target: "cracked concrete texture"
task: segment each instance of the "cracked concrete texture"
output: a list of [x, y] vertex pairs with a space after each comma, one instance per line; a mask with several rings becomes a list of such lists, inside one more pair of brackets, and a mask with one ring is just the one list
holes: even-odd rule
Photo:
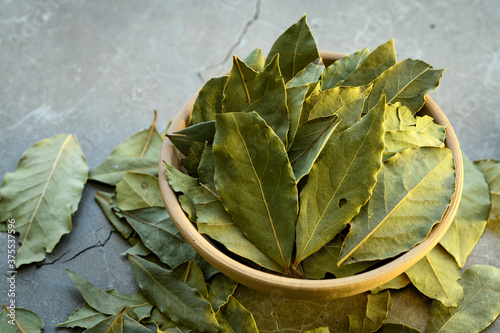
[[[500, 30], [500, 2], [480, 0], [435, 1], [325, 1], [216, 0], [210, 3], [200, 0], [188, 2], [178, 0], [141, 2], [131, 1], [35, 0], [0, 4], [0, 158], [0, 175], [14, 171], [22, 152], [39, 140], [61, 133], [73, 133], [78, 137], [91, 169], [99, 165], [118, 143], [151, 123], [154, 109], [159, 111], [158, 128], [163, 129], [180, 108], [202, 85], [202, 81], [229, 69], [233, 53], [242, 57], [258, 46], [267, 53], [275, 39], [290, 25], [306, 13], [320, 49], [347, 52], [368, 46], [372, 49], [394, 36], [399, 59], [420, 58], [439, 68], [447, 67], [441, 86], [432, 95], [450, 119], [465, 152], [472, 158], [500, 158], [500, 113], [496, 110], [499, 104], [500, 46], [494, 32]], [[132, 293], [138, 289], [126, 259], [120, 255], [130, 247], [112, 228], [94, 201], [95, 190], [110, 190], [97, 184], [88, 184], [73, 220], [73, 231], [64, 237], [44, 262], [20, 269], [17, 283], [19, 304], [37, 312], [45, 323], [45, 332], [64, 331], [54, 328], [53, 324], [64, 321], [72, 311], [83, 304], [83, 300], [64, 270], [73, 269], [102, 289], [115, 288], [121, 292]], [[241, 287], [236, 297], [253, 311], [262, 332], [299, 332], [327, 323], [334, 329], [356, 303], [357, 297], [318, 303], [276, 299]], [[395, 321], [410, 320], [415, 327], [424, 328], [429, 305], [412, 290], [393, 294], [397, 310], [389, 315]], [[466, 265], [482, 263], [500, 267], [499, 229], [490, 225]], [[0, 234], [0, 258], [6, 258], [6, 234]], [[6, 300], [6, 280], [0, 282], [0, 303]], [[488, 331], [500, 331], [500, 324], [495, 323]], [[5, 272], [6, 261], [0, 260], [0, 272]]]

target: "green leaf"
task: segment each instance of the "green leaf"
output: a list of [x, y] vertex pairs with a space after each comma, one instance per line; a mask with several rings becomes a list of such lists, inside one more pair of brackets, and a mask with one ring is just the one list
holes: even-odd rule
[[292, 145], [298, 128], [301, 115], [302, 106], [306, 97], [308, 90], [308, 85], [303, 85], [301, 86], [286, 88], [287, 102], [287, 107], [289, 111], [290, 128], [288, 132], [287, 147], [288, 148]]
[[465, 332], [472, 333], [481, 331], [490, 325], [497, 317], [500, 312], [500, 269], [491, 266], [483, 265], [476, 265], [469, 268], [463, 272], [462, 277], [464, 289], [464, 295], [460, 303], [457, 307], [446, 307], [439, 302], [434, 302], [432, 308], [426, 332], [431, 333], [440, 332], [445, 333], [450, 332]]
[[19, 236], [20, 247], [17, 251], [16, 260], [17, 267], [27, 264], [44, 260], [47, 253], [51, 253], [63, 235], [68, 233], [72, 230], [71, 216], [77, 209], [87, 177], [88, 166], [78, 141], [74, 135], [57, 135], [51, 138], [40, 141], [25, 151], [22, 156], [14, 173], [6, 173], [0, 191], [0, 221], [15, 220], [15, 229]]
[[296, 181], [299, 182], [302, 177], [308, 174], [316, 160], [338, 124], [338, 117], [334, 114], [333, 116], [327, 117], [316, 118], [299, 125], [295, 138], [292, 145], [287, 152], [294, 174]]
[[218, 312], [221, 307], [227, 303], [229, 299], [233, 294], [238, 284], [237, 282], [222, 274], [217, 274], [210, 285], [208, 299], [212, 306], [214, 312]]
[[205, 186], [189, 190], [188, 194], [196, 206], [198, 220], [197, 225], [199, 232], [207, 235], [224, 245], [230, 251], [242, 257], [250, 260], [262, 267], [282, 273], [283, 269], [274, 261], [261, 251], [245, 236], [240, 228], [234, 223], [232, 218], [227, 212], [219, 198]]
[[155, 116], [152, 124], [149, 129], [143, 130], [135, 134], [124, 141], [117, 146], [101, 165], [89, 172], [89, 179], [94, 180], [111, 185], [116, 185], [127, 171], [132, 171], [146, 173], [153, 175], [157, 175], [158, 169], [158, 162], [163, 141], [162, 137], [155, 127], [157, 115], [155, 111]]
[[346, 79], [351, 73], [355, 71], [366, 58], [369, 53], [368, 47], [359, 50], [352, 54], [346, 56], [336, 61], [325, 69], [321, 75], [322, 81], [323, 83], [322, 90], [326, 90], [335, 87], [339, 83]]
[[440, 241], [440, 244], [453, 256], [460, 267], [464, 266], [467, 258], [483, 233], [486, 226], [490, 207], [490, 198], [488, 192], [488, 184], [483, 175], [466, 156], [462, 153], [464, 168], [464, 181], [461, 201], [454, 220], [448, 230]]
[[450, 254], [438, 244], [438, 245], [429, 252], [426, 256], [411, 267], [405, 272], [416, 288], [425, 295], [433, 299], [439, 300], [444, 305], [448, 307], [452, 306], [454, 307], [458, 305], [463, 295], [463, 289], [459, 281], [461, 277], [458, 265]]
[[342, 243], [342, 236], [339, 234], [330, 242], [324, 246], [319, 251], [308, 257], [301, 263], [305, 274], [308, 278], [321, 279], [325, 277], [326, 273], [331, 273], [337, 278], [352, 276], [365, 270], [377, 262], [363, 262], [346, 265], [337, 265], [340, 255]]
[[286, 83], [286, 88], [294, 87], [304, 85], [311, 84], [311, 83], [315, 85], [318, 81], [321, 76], [322, 72], [325, 68], [323, 64], [319, 64], [319, 60], [322, 58], [319, 58], [309, 64], [294, 76], [291, 80]]
[[178, 278], [185, 283], [193, 288], [197, 289], [202, 295], [205, 299], [209, 297], [208, 292], [203, 273], [197, 264], [193, 261], [185, 261], [184, 263], [180, 264], [172, 269], [173, 272], [177, 274]]
[[[238, 112], [246, 112], [257, 111], [258, 113], [275, 132], [282, 142], [286, 144], [289, 122], [287, 105], [286, 100], [286, 90], [278, 62], [279, 55], [276, 55], [259, 74], [254, 75], [252, 70], [248, 68], [243, 70], [247, 66], [235, 56], [233, 63], [233, 67], [224, 92], [223, 107], [223, 113]], [[249, 78], [245, 73], [252, 73]]]
[[196, 209], [193, 202], [189, 198], [186, 194], [189, 189], [194, 188], [198, 186], [198, 179], [185, 174], [178, 170], [174, 167], [165, 162], [163, 163], [165, 170], [165, 175], [169, 184], [174, 191], [180, 193], [178, 192], [185, 194], [177, 197], [182, 208], [189, 216], [190, 221], [196, 221]]
[[219, 77], [212, 78], [206, 82], [200, 90], [196, 99], [193, 105], [193, 109], [191, 115], [190, 124], [193, 125], [200, 123], [207, 122], [215, 120], [215, 114], [222, 113], [222, 103], [223, 91], [228, 79], [228, 75]]
[[234, 297], [230, 296], [227, 303], [222, 308], [217, 314], [216, 317], [219, 322], [223, 328], [221, 332], [226, 333], [258, 333], [257, 325], [251, 312], [250, 312], [239, 303]]
[[429, 116], [426, 115], [422, 116], [416, 116], [416, 126], [415, 131], [420, 132], [427, 133], [433, 136], [439, 140], [444, 142], [446, 134], [445, 131], [445, 126], [439, 125], [435, 123], [433, 118]]
[[191, 126], [185, 128], [170, 135], [167, 135], [170, 140], [179, 151], [186, 156], [188, 155], [190, 150], [193, 145], [197, 145], [201, 147], [204, 147], [206, 143], [212, 144], [215, 133], [215, 121], [208, 121], [206, 122], [198, 123]]
[[109, 315], [113, 315], [119, 312], [124, 308], [127, 307], [127, 313], [139, 319], [149, 316], [153, 305], [140, 293], [133, 295], [127, 295], [119, 293], [114, 290], [104, 291], [96, 287], [82, 277], [77, 273], [68, 269], [67, 272], [74, 284], [80, 291], [83, 297], [89, 306], [101, 313]]
[[387, 103], [395, 103], [399, 102], [410, 109], [413, 114], [419, 111], [425, 102], [425, 95], [430, 92], [436, 89], [443, 74], [444, 70], [433, 70], [430, 65], [420, 60], [407, 59], [398, 63], [386, 71], [379, 77], [373, 81], [373, 88], [364, 105], [363, 111], [365, 112], [375, 105], [382, 95], [386, 95]]
[[[337, 114], [341, 120], [345, 120], [340, 114], [354, 112], [354, 109], [358, 114], [357, 119], [359, 119], [363, 105], [364, 100], [366, 99], [372, 88], [364, 86], [362, 87], [340, 87], [323, 91], [317, 94], [312, 96], [305, 101], [303, 105], [299, 123], [301, 124], [307, 121], [316, 118], [329, 116]], [[342, 123], [342, 126], [347, 126]]]
[[186, 157], [181, 160], [181, 166], [182, 166], [187, 170], [188, 174], [194, 177], [198, 178], [199, 176], [198, 170], [202, 155], [204, 150], [206, 146], [197, 145], [193, 144], [190, 148]]
[[412, 130], [394, 130], [385, 132], [385, 140], [384, 161], [393, 156], [397, 153], [409, 148], [424, 147], [444, 147], [444, 142], [438, 139], [431, 135], [424, 132], [419, 132]]
[[393, 305], [393, 301], [388, 290], [377, 294], [368, 294], [366, 300], [365, 306], [359, 306], [353, 313], [349, 314], [349, 333], [368, 333], [376, 331], [381, 327]]
[[444, 142], [445, 136], [445, 126], [440, 125], [435, 123], [432, 117], [426, 115], [422, 116], [413, 116], [412, 112], [406, 106], [402, 106], [400, 102], [393, 104], [388, 104], [386, 112], [386, 131], [405, 130], [412, 130], [419, 133], [425, 133], [430, 135], [442, 142]]
[[378, 333], [421, 333], [421, 331], [411, 327], [404, 324], [396, 323], [384, 323], [380, 329], [375, 332]]
[[146, 333], [152, 333], [149, 329], [140, 324], [125, 314], [126, 308], [124, 308], [118, 313], [108, 318], [103, 320], [94, 326], [84, 331], [86, 333], [100, 333], [123, 332]]
[[124, 218], [117, 216], [115, 209], [117, 207], [116, 198], [115, 194], [105, 192], [101, 191], [97, 191], [94, 197], [103, 212], [108, 219], [111, 223], [120, 233], [125, 239], [129, 238], [133, 232], [133, 228], [128, 224]]
[[490, 195], [491, 205], [488, 220], [493, 220], [497, 221], [500, 220], [500, 162], [495, 160], [488, 160], [474, 161], [475, 166], [483, 173], [485, 178], [488, 183]]
[[326, 327], [321, 327], [310, 330], [305, 331], [304, 333], [330, 333], [330, 332], [329, 328], [325, 326]]
[[140, 239], [139, 242], [138, 242], [125, 252], [121, 254], [124, 255], [129, 254], [133, 255], [146, 256], [152, 253], [144, 244]]
[[341, 86], [362, 86], [370, 83], [391, 67], [397, 63], [394, 45], [394, 40], [390, 39], [389, 41], [383, 44], [378, 47], [364, 59], [364, 61], [345, 79], [336, 84]]
[[266, 65], [270, 63], [272, 58], [277, 54], [281, 55], [279, 64], [286, 83], [310, 63], [319, 58], [319, 53], [317, 49], [316, 42], [311, 32], [306, 20], [306, 15], [304, 14], [300, 20], [288, 28], [273, 44], [266, 60]]
[[15, 310], [15, 317], [13, 319], [10, 315], [10, 311], [5, 304], [0, 314], [0, 331], [3, 333], [22, 333], [26, 332], [33, 333], [41, 332], [44, 325], [41, 319], [33, 312], [22, 308], [16, 307]]
[[395, 278], [386, 283], [383, 284], [371, 290], [372, 293], [377, 293], [384, 290], [389, 289], [401, 289], [405, 287], [412, 282], [410, 280], [408, 277], [405, 273], [402, 273]]
[[[366, 260], [372, 260], [389, 258], [409, 249], [423, 240], [427, 235], [434, 224], [440, 221], [455, 188], [455, 174], [453, 157], [450, 150], [446, 148], [423, 147], [406, 149], [384, 162], [378, 175], [376, 184], [364, 215], [360, 214], [351, 222], [351, 229], [345, 240], [339, 264], [345, 261], [349, 263]], [[422, 210], [423, 205], [426, 209]]]
[[262, 50], [258, 48], [256, 48], [251, 52], [247, 55], [243, 61], [247, 64], [247, 66], [254, 70], [254, 71], [259, 72], [264, 68], [265, 63], [265, 59], [263, 55]]
[[83, 307], [76, 310], [67, 318], [65, 322], [57, 324], [56, 326], [59, 327], [71, 328], [76, 327], [89, 328], [94, 326], [103, 320], [108, 318], [108, 316], [96, 310], [90, 306], [86, 302]]
[[223, 205], [246, 236], [263, 252], [282, 266], [288, 274], [294, 243], [294, 232], [298, 207], [298, 195], [294, 176], [283, 144], [273, 131], [256, 112], [248, 113], [230, 113], [217, 116], [217, 131], [214, 142], [213, 151], [216, 166], [215, 179], [216, 187]]
[[324, 149], [324, 153], [311, 170], [306, 184], [300, 194], [300, 210], [297, 225], [297, 252], [295, 266], [304, 259], [324, 246], [343, 230], [352, 218], [358, 213], [360, 208], [367, 202], [375, 185], [377, 173], [381, 165], [381, 160], [384, 143], [384, 125], [385, 99], [382, 97], [379, 104], [357, 123], [353, 125], [342, 134], [339, 139]]
[[153, 207], [130, 211], [124, 211], [122, 212], [129, 223], [139, 235], [142, 241], [147, 248], [157, 255], [160, 260], [171, 267], [173, 267], [187, 260], [192, 260], [196, 258], [197, 252], [192, 248], [190, 244], [186, 242], [174, 225], [169, 216], [167, 211], [163, 208]]
[[122, 210], [132, 210], [149, 207], [164, 207], [159, 188], [158, 178], [152, 175], [139, 173], [127, 172], [116, 186], [116, 198], [118, 207]]
[[165, 314], [174, 321], [186, 327], [205, 332], [216, 332], [221, 328], [218, 324], [213, 311], [209, 302], [205, 300], [198, 290], [191, 287], [179, 280], [174, 272], [164, 269], [159, 266], [148, 261], [135, 256], [129, 256], [129, 260], [135, 277], [139, 285], [148, 299]]
[[207, 145], [204, 149], [200, 162], [198, 169], [199, 179], [200, 184], [207, 186], [210, 190], [214, 192], [216, 191], [215, 184], [215, 161], [213, 156], [212, 147]]
[[157, 307], [154, 307], [151, 314], [151, 317], [144, 322], [147, 324], [156, 324], [158, 328], [157, 333], [160, 333], [163, 329], [163, 332], [187, 333], [192, 332], [192, 330], [181, 326], [173, 321], [162, 313]]

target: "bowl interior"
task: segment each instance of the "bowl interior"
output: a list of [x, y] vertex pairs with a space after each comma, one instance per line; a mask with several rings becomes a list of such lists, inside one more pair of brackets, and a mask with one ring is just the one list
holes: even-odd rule
[[[257, 270], [243, 264], [229, 257], [222, 252], [197, 231], [196, 227], [188, 220], [181, 207], [175, 194], [167, 182], [162, 160], [179, 169], [181, 156], [168, 138], [164, 140], [160, 157], [159, 170], [160, 191], [167, 210], [176, 226], [187, 241], [211, 264], [220, 271], [231, 278], [253, 289], [269, 294], [302, 299], [328, 299], [344, 297], [360, 293], [374, 288], [389, 281], [402, 273], [428, 253], [440, 240], [452, 222], [458, 208], [463, 186], [463, 168], [461, 152], [458, 141], [452, 127], [446, 117], [435, 102], [427, 95], [425, 104], [420, 113], [431, 116], [437, 124], [446, 126], [446, 137], [445, 144], [452, 152], [455, 161], [456, 173], [456, 183], [455, 190], [450, 203], [441, 221], [435, 225], [425, 240], [406, 253], [381, 266], [369, 271], [353, 276], [344, 278], [317, 280], [308, 280], [283, 277]], [[190, 115], [196, 95], [183, 106], [170, 126], [169, 133], [178, 131], [186, 127], [189, 123]], [[333, 52], [321, 52], [324, 62], [328, 64], [340, 59], [344, 54]]]

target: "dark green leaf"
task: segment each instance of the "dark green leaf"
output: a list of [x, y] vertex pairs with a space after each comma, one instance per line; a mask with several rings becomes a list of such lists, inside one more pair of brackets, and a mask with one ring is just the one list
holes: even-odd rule
[[199, 176], [198, 170], [202, 155], [205, 148], [205, 146], [197, 145], [198, 144], [193, 144], [190, 148], [186, 157], [181, 160], [181, 165], [187, 170], [188, 174], [194, 177], [198, 178]]
[[117, 207], [115, 194], [113, 194], [101, 191], [97, 191], [95, 195], [95, 199], [99, 205], [101, 209], [105, 215], [111, 223], [120, 233], [127, 240], [133, 232], [133, 230], [124, 218], [117, 216], [115, 209]]
[[207, 186], [210, 190], [214, 192], [216, 191], [215, 186], [215, 179], [214, 181], [215, 173], [215, 162], [212, 151], [212, 147], [207, 145], [204, 149], [200, 162], [198, 169], [199, 179], [200, 184]]
[[190, 121], [191, 125], [215, 120], [215, 114], [222, 113], [222, 105], [223, 91], [229, 76], [223, 76], [221, 77], [216, 77], [208, 80], [200, 90], [194, 103]]
[[176, 132], [167, 136], [170, 140], [181, 153], [187, 156], [192, 145], [197, 145], [204, 148], [206, 141], [208, 144], [212, 144], [215, 133], [215, 121], [208, 121], [206, 122], [198, 123]]

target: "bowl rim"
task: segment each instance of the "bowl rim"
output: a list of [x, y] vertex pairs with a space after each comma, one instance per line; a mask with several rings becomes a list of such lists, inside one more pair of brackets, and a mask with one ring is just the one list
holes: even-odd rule
[[[253, 289], [276, 296], [304, 299], [331, 299], [355, 295], [375, 288], [389, 281], [402, 273], [426, 255], [439, 241], [448, 229], [454, 219], [461, 199], [463, 184], [463, 164], [461, 152], [457, 137], [449, 121], [436, 103], [427, 94], [423, 109], [425, 114], [430, 111], [436, 123], [446, 126], [446, 134], [445, 145], [451, 150], [455, 163], [455, 189], [450, 203], [439, 222], [434, 225], [425, 239], [407, 252], [400, 255], [383, 265], [372, 270], [352, 276], [340, 278], [315, 280], [284, 277], [261, 271], [250, 267], [226, 255], [199, 233], [193, 223], [187, 218], [165, 176], [164, 161], [179, 169], [181, 155], [166, 136], [163, 142], [159, 163], [159, 176], [160, 190], [165, 206], [175, 225], [184, 238], [194, 247], [196, 251], [218, 270], [234, 280]], [[197, 93], [181, 108], [173, 120], [167, 133], [171, 134], [189, 125], [190, 115]], [[347, 55], [342, 53], [321, 50], [320, 54], [326, 63], [333, 62]]]

